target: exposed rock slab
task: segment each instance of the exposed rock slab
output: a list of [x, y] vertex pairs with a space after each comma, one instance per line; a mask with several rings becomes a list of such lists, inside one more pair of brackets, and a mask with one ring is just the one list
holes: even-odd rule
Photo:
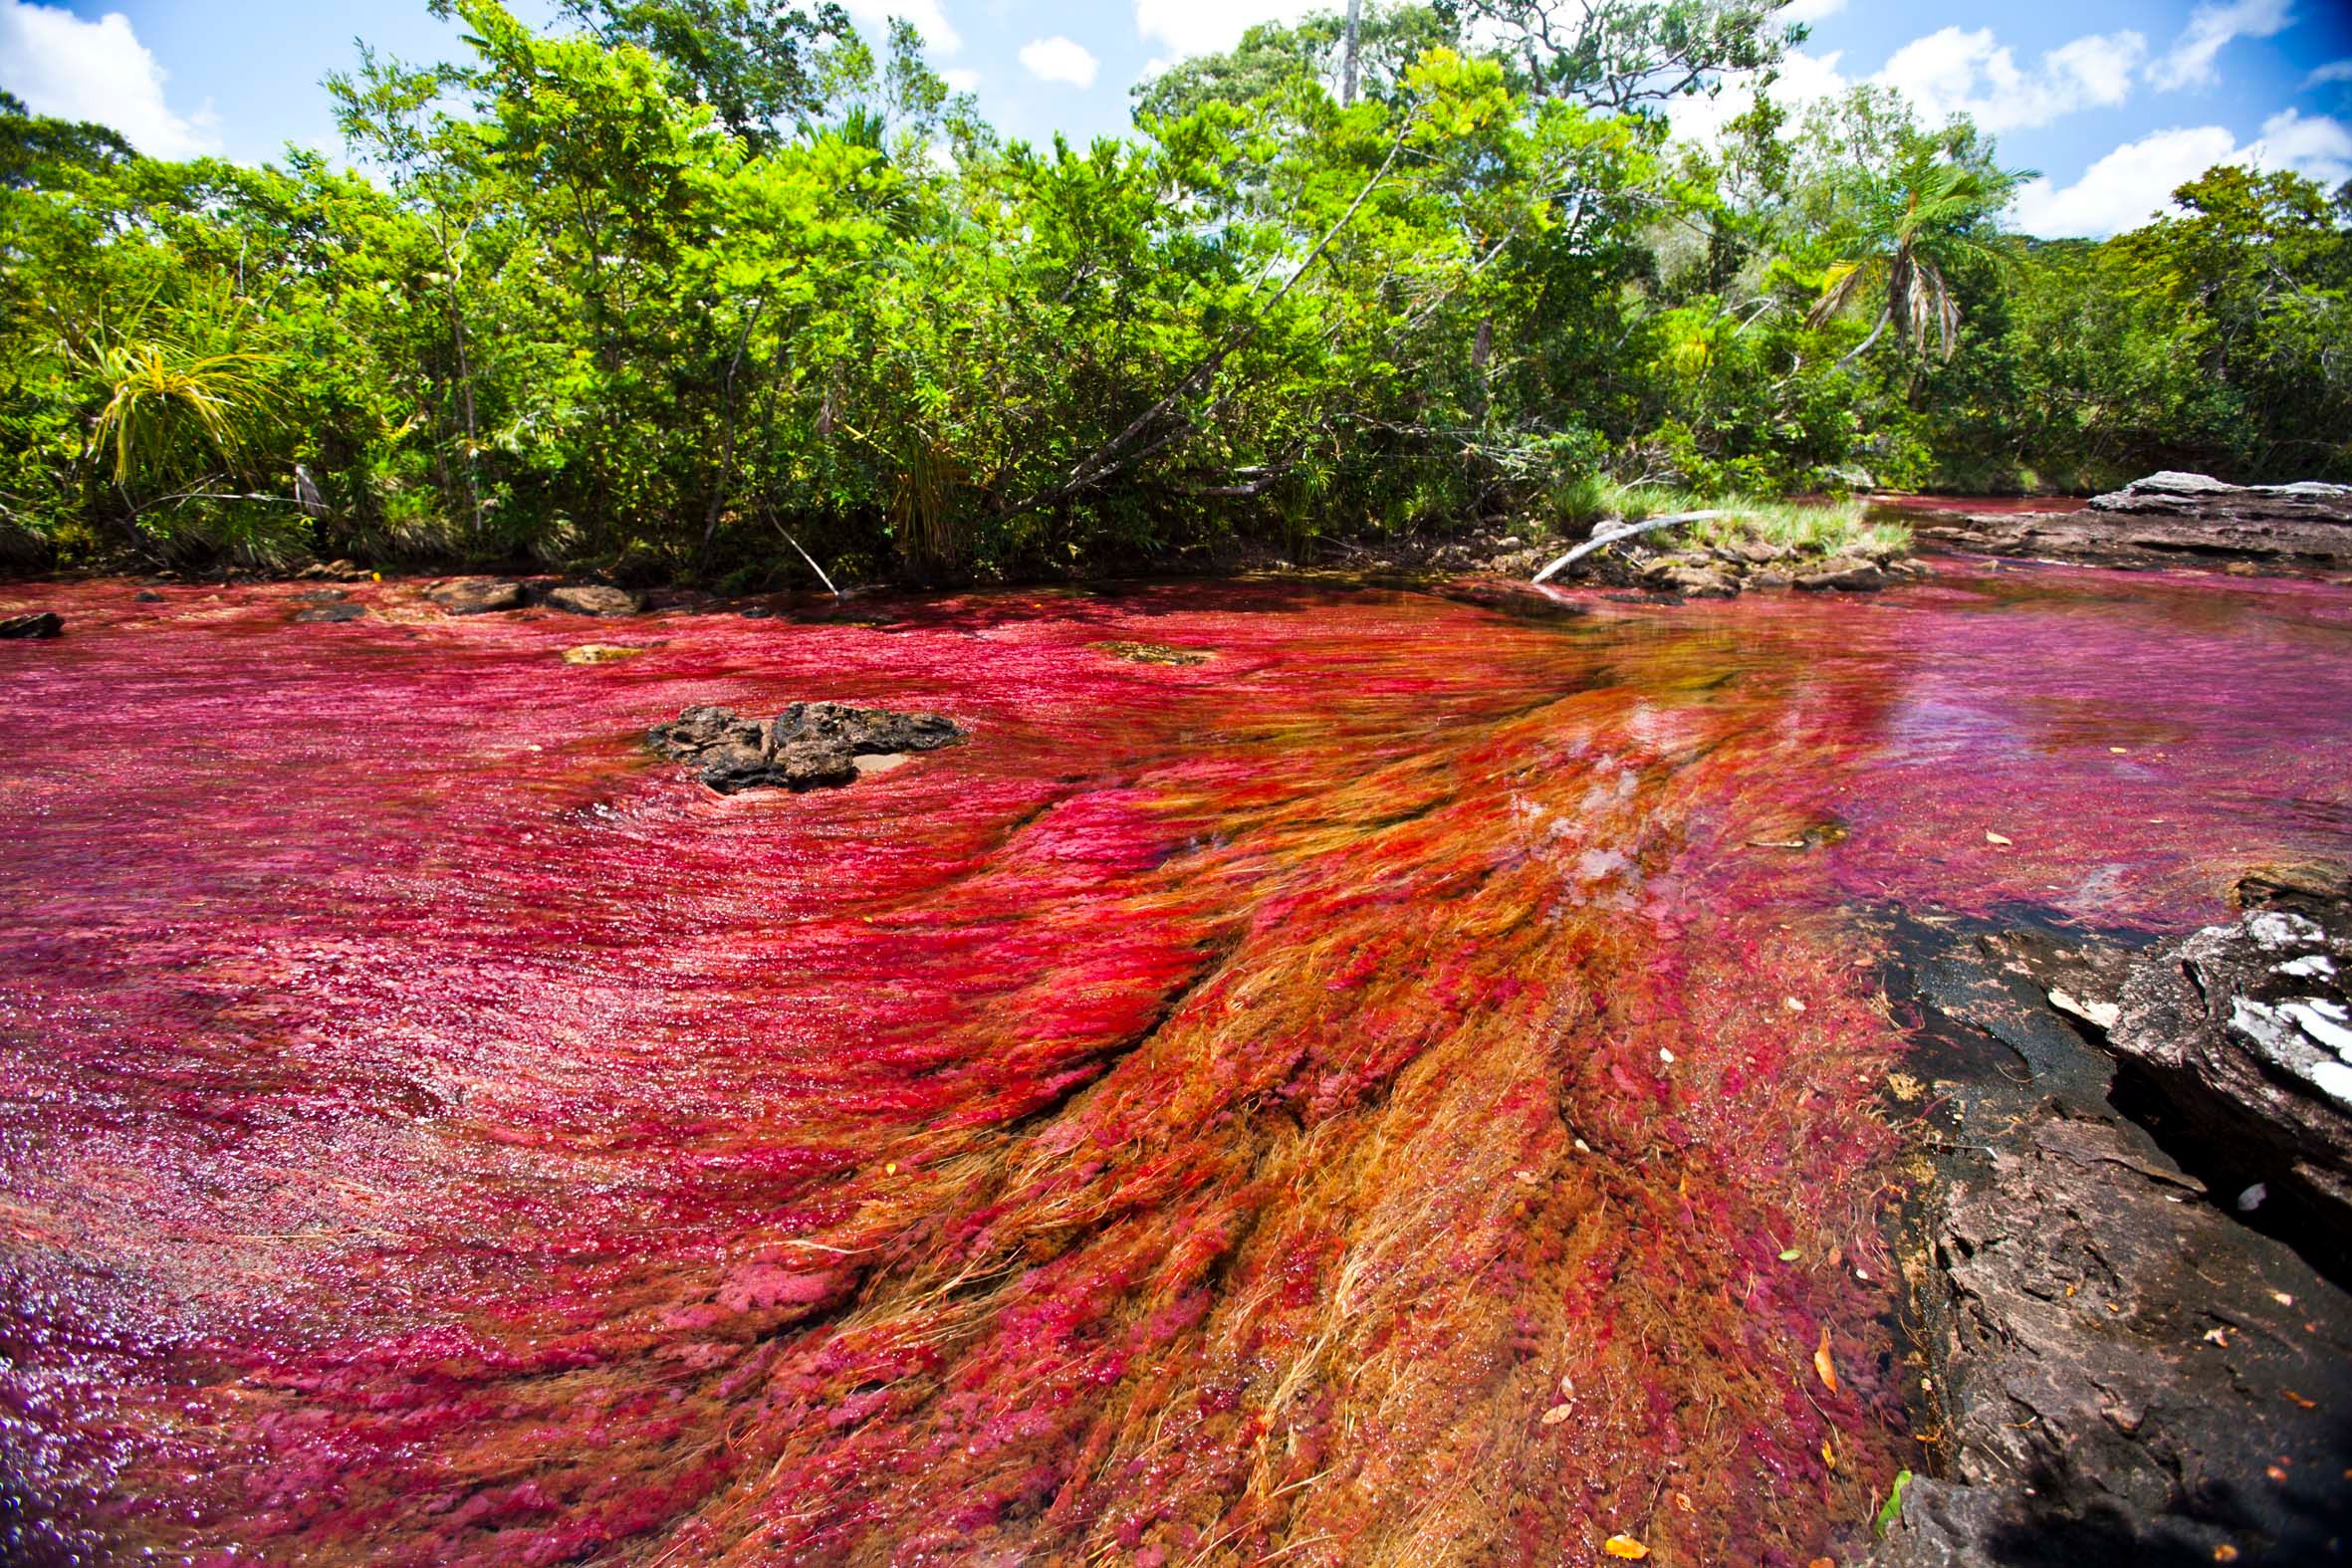
[[475, 576], [451, 579], [428, 589], [425, 596], [430, 601], [450, 614], [467, 615], [522, 608], [526, 601], [526, 590], [521, 582], [490, 577]]
[[642, 609], [642, 602], [636, 594], [620, 588], [605, 585], [588, 584], [558, 587], [549, 593], [547, 601], [551, 607], [570, 613], [593, 616], [614, 616], [636, 614]]
[[936, 714], [908, 714], [829, 703], [791, 704], [770, 722], [746, 719], [727, 707], [688, 707], [675, 722], [654, 727], [647, 735], [648, 745], [661, 756], [693, 766], [703, 784], [723, 794], [768, 787], [800, 791], [845, 785], [866, 774], [885, 771], [896, 763], [873, 761], [938, 750], [966, 739], [968, 733], [951, 720]]
[[2257, 1231], [2209, 1180], [2195, 1129], [2151, 1116], [2145, 1085], [2098, 1044], [2097, 1017], [2127, 1018], [2125, 996], [2178, 964], [2182, 942], [2128, 948], [2059, 928], [1895, 916], [1891, 939], [1904, 960], [1889, 976], [1890, 999], [1915, 1025], [1915, 1050], [1899, 1091], [1927, 1110], [1922, 1130], [1934, 1176], [1919, 1197], [1906, 1267], [1933, 1478], [1916, 1483], [1870, 1561], [1882, 1568], [1985, 1568], [2033, 1564], [2325, 1561], [2352, 1526], [2344, 1412], [2352, 1398], [2352, 1301], [2296, 1237]]
[[0, 639], [46, 639], [62, 636], [63, 618], [55, 612], [45, 611], [0, 617]]
[[2194, 560], [2240, 561], [2275, 570], [2328, 570], [2352, 565], [2352, 486], [2313, 483], [2244, 487], [2229, 485], [2206, 476], [2168, 471], [2139, 480], [2122, 490], [2094, 498], [2083, 510], [2069, 513], [1938, 514], [1913, 520], [1918, 534], [1974, 551], [2134, 566], [2175, 565]]
[[2352, 905], [2318, 899], [2297, 908], [2256, 908], [2233, 924], [2210, 927], [2158, 950], [2125, 984], [2109, 1045], [2139, 1070], [2176, 1115], [2183, 1135], [2230, 1151], [2232, 1170], [2251, 1178], [2236, 1196], [2249, 1213], [2268, 1202], [2300, 1208], [2303, 1222], [2352, 1238], [2352, 1002], [2347, 999], [2347, 975], [2352, 973]]

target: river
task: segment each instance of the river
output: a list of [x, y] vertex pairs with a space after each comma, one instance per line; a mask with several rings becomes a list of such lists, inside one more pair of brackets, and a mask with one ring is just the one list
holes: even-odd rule
[[[1246, 581], [867, 601], [774, 620], [687, 609], [632, 620], [437, 615], [404, 583], [354, 589], [364, 620], [295, 625], [293, 586], [44, 586], [66, 638], [0, 646], [0, 1500], [18, 1560], [344, 1563], [1553, 1563], [1636, 1537], [1662, 1562], [1809, 1563], [1914, 1458], [1883, 1216], [1904, 1190], [1903, 1030], [1856, 907], [1889, 904], [2166, 932], [2209, 920], [2246, 864], [2352, 849], [2352, 588], [2322, 583], [1943, 561], [1930, 581], [1873, 596], [1765, 594], [1675, 606], [1480, 583], [1440, 592]], [[819, 698], [949, 713], [973, 739], [837, 792], [717, 797], [641, 750], [642, 731], [696, 701], [760, 712]], [[1130, 663], [1116, 642], [1198, 651], [1195, 664]], [[592, 639], [646, 649], [598, 666], [559, 657]]]

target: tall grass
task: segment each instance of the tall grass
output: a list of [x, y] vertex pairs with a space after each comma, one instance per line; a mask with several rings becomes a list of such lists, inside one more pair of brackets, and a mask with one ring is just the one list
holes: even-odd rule
[[1867, 522], [1863, 504], [1853, 500], [1808, 502], [1714, 496], [1654, 486], [1620, 486], [1596, 479], [1560, 491], [1562, 527], [1572, 535], [1592, 532], [1605, 525], [1637, 523], [1674, 513], [1717, 511], [1728, 515], [1651, 536], [1652, 545], [1688, 544], [1721, 547], [1758, 539], [1801, 555], [1900, 555], [1911, 549], [1911, 531], [1904, 524]]

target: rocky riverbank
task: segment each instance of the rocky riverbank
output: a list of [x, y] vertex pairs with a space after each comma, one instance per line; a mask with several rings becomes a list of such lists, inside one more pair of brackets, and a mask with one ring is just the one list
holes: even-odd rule
[[2337, 1561], [2352, 1517], [2344, 1423], [2352, 1404], [2352, 1254], [2344, 1179], [2352, 1146], [2343, 971], [2352, 961], [2352, 913], [2342, 868], [2303, 867], [2246, 878], [2240, 919], [2152, 947], [2025, 921], [2006, 925], [1882, 910], [1894, 1008], [1915, 1028], [1916, 1062], [1893, 1089], [1923, 1131], [1919, 1194], [1904, 1236], [1915, 1396], [1936, 1472], [1905, 1487], [1872, 1562], [1882, 1568], [2110, 1562]]
[[2352, 569], [2352, 486], [2311, 483], [2240, 488], [2198, 474], [2160, 472], [2069, 512], [1978, 512], [1962, 509], [1913, 517], [1913, 527], [1924, 541], [1967, 551], [2134, 568], [2211, 564], [2246, 571], [2322, 574]]

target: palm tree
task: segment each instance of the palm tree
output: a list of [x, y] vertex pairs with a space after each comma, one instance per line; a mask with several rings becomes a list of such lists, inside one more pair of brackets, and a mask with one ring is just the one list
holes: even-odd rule
[[1890, 179], [1873, 190], [1858, 257], [1835, 263], [1805, 323], [1816, 329], [1859, 299], [1881, 292], [1881, 311], [1869, 335], [1837, 362], [1844, 368], [1867, 352], [1892, 326], [1898, 341], [1925, 354], [1932, 333], [1946, 362], [1956, 352], [1962, 311], [1947, 279], [1947, 268], [1957, 259], [1980, 256], [2006, 261], [2009, 253], [1987, 225], [2024, 174], [1964, 164], [1939, 155], [1930, 144], [1907, 150]]

